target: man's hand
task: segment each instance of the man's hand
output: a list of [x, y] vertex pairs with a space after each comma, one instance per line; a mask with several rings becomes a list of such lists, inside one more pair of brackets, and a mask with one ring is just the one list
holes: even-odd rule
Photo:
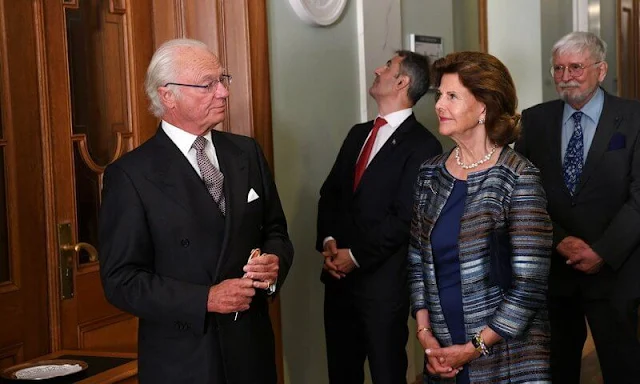
[[566, 263], [575, 269], [584, 273], [591, 274], [597, 273], [601, 268], [605, 261], [585, 242], [583, 240], [573, 236], [568, 236], [559, 243], [557, 247], [558, 252], [567, 259]]
[[349, 249], [338, 249], [337, 254], [333, 259], [333, 263], [336, 267], [337, 271], [345, 275], [351, 272], [356, 266], [351, 257]]
[[575, 269], [584, 273], [589, 274], [593, 274], [598, 273], [605, 261], [590, 247], [588, 247], [580, 252], [577, 257], [567, 260], [567, 264], [571, 265]]
[[225, 280], [218, 284], [210, 287], [207, 303], [207, 308], [208, 312], [215, 312], [224, 314], [248, 310], [253, 297], [255, 294], [255, 290], [253, 286], [254, 282], [249, 279], [236, 279]]
[[560, 242], [556, 248], [560, 255], [564, 257], [568, 260], [577, 258], [579, 253], [584, 249], [589, 247], [589, 245], [581, 239], [577, 237], [573, 236], [567, 236]]
[[253, 280], [253, 288], [262, 289], [268, 289], [269, 286], [277, 282], [279, 267], [279, 257], [273, 254], [263, 254], [260, 256], [251, 258], [243, 268], [245, 275], [243, 276]]
[[322, 253], [324, 260], [323, 269], [336, 279], [340, 279], [346, 275], [338, 270], [337, 266], [333, 262], [334, 258], [337, 256], [338, 252], [336, 240], [332, 239], [325, 242], [324, 246], [324, 250]]

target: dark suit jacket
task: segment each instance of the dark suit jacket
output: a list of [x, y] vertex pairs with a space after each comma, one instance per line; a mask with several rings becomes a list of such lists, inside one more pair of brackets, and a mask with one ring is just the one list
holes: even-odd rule
[[[214, 358], [221, 351], [228, 383], [275, 383], [274, 342], [268, 311], [266, 294], [262, 291], [253, 298], [251, 308], [234, 321], [234, 314], [213, 314], [206, 311], [209, 288], [225, 279], [241, 277], [251, 249], [256, 247], [280, 257], [278, 288], [282, 285], [292, 262], [293, 252], [276, 187], [261, 149], [253, 139], [228, 133], [212, 131], [212, 138], [223, 174], [227, 211], [221, 252], [216, 254], [213, 236], [211, 213], [216, 207], [203, 182], [183, 155], [160, 127], [154, 137], [110, 165], [105, 172], [99, 231], [101, 275], [106, 297], [115, 306], [139, 317], [139, 374], [142, 382], [165, 383], [213, 383], [216, 376]], [[247, 196], [252, 187], [258, 195], [258, 199], [248, 203]]]
[[340, 150], [334, 165], [320, 191], [317, 226], [317, 251], [323, 251], [323, 240], [329, 236], [335, 237], [339, 248], [349, 248], [360, 265], [345, 279], [338, 281], [328, 276], [322, 277], [325, 283], [344, 284], [368, 297], [397, 297], [399, 289], [406, 289], [406, 261], [413, 202], [413, 190], [419, 167], [425, 160], [442, 153], [441, 143], [411, 114], [396, 130], [372, 160], [365, 171], [357, 189], [353, 191], [355, 164], [366, 139], [373, 126], [373, 121], [355, 125], [348, 134]]
[[[543, 103], [522, 112], [523, 135], [516, 145], [516, 149], [531, 160], [541, 171], [543, 184], [548, 200], [548, 211], [553, 222], [554, 238], [550, 283], [550, 295], [570, 295], [578, 291], [587, 297], [598, 298], [611, 297], [624, 312], [633, 310], [633, 301], [640, 297], [640, 198], [640, 102], [622, 99], [605, 93], [603, 110], [583, 170], [575, 196], [570, 195], [563, 181], [561, 151], [561, 131], [564, 102], [559, 100]], [[571, 235], [584, 239], [606, 263], [601, 271], [593, 276], [573, 270], [555, 250], [558, 243], [564, 238]]]

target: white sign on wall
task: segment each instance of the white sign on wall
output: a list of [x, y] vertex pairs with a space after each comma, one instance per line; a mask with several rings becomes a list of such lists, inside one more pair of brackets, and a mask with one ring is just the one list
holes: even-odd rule
[[410, 34], [410, 50], [417, 53], [427, 56], [429, 59], [429, 63], [433, 63], [437, 59], [444, 57], [444, 53], [442, 37], [426, 36], [422, 35]]

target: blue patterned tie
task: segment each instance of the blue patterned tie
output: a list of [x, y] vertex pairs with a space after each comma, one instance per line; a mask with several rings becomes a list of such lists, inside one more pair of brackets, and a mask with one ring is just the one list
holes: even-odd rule
[[574, 130], [567, 147], [563, 165], [563, 174], [565, 183], [572, 196], [574, 195], [582, 172], [584, 147], [583, 140], [583, 131], [581, 123], [583, 112], [578, 112], [573, 113], [572, 117], [574, 121]]

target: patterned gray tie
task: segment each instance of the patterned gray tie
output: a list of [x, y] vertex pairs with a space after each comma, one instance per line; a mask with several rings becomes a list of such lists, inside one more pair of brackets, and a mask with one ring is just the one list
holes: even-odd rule
[[198, 135], [192, 146], [196, 151], [196, 159], [204, 182], [210, 194], [219, 207], [223, 215], [226, 215], [225, 200], [223, 189], [224, 183], [224, 177], [221, 171], [213, 165], [204, 150], [208, 142], [204, 137]]

